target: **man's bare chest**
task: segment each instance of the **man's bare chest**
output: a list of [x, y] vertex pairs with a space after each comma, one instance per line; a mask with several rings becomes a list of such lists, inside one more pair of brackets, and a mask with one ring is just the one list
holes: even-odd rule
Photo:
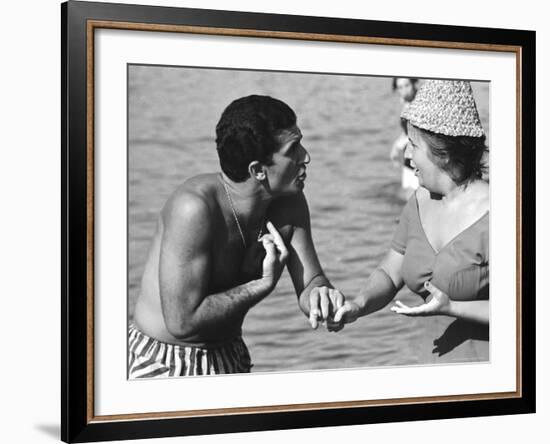
[[[256, 279], [260, 279], [262, 275], [262, 264], [265, 257], [265, 251], [262, 242], [257, 240], [257, 236], [246, 237], [247, 244], [245, 248], [240, 234], [236, 233], [230, 234], [222, 237], [218, 236], [213, 239], [210, 256], [211, 270], [210, 274], [211, 280], [212, 291], [223, 291]], [[279, 227], [279, 231], [287, 246], [290, 244], [292, 232], [291, 227]]]

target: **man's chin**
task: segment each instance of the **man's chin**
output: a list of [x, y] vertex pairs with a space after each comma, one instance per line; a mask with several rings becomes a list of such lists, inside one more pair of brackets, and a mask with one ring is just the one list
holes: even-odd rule
[[277, 197], [285, 197], [294, 196], [299, 194], [303, 192], [304, 186], [304, 185], [301, 186], [297, 185], [295, 186], [277, 194]]
[[284, 190], [276, 194], [279, 196], [288, 196], [295, 195], [301, 193], [305, 186], [305, 182], [303, 181], [296, 180], [294, 183], [289, 186]]

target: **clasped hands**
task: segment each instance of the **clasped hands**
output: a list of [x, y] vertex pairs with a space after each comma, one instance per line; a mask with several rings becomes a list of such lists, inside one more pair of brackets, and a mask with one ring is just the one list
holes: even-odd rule
[[339, 290], [325, 286], [321, 286], [319, 287], [314, 287], [309, 294], [309, 323], [313, 329], [317, 329], [320, 323], [321, 324], [325, 325], [328, 331], [335, 332], [341, 330], [344, 326], [344, 322], [340, 321], [336, 322], [334, 318], [335, 314], [344, 306], [345, 302], [344, 296]]

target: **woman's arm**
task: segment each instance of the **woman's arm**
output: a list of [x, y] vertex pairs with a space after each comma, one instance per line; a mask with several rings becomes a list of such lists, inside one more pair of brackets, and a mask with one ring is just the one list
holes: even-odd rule
[[402, 271], [403, 255], [391, 249], [382, 261], [369, 277], [364, 288], [360, 292], [357, 298], [352, 301], [346, 301], [342, 307], [337, 311], [334, 318], [334, 322], [340, 322], [349, 323], [353, 322], [358, 318], [382, 309], [392, 301], [397, 291], [403, 286]]
[[467, 301], [452, 301], [451, 299], [448, 312], [445, 314], [458, 318], [486, 324], [489, 324], [489, 300]]

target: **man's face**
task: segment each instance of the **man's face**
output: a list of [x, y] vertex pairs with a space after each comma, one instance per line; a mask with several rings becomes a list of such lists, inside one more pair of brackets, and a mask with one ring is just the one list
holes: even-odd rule
[[278, 149], [273, 153], [272, 164], [265, 167], [267, 174], [267, 179], [271, 192], [277, 195], [297, 193], [303, 189], [306, 176], [306, 164], [310, 162], [310, 157], [308, 152], [301, 144], [302, 135], [300, 130], [296, 125], [280, 131], [275, 135], [275, 139], [278, 145]]

